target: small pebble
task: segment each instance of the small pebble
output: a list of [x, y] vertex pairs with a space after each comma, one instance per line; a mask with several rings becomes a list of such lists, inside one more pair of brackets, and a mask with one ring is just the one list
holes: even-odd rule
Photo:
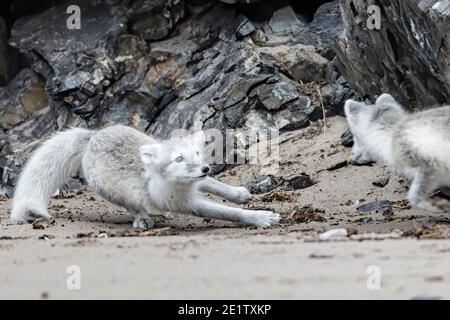
[[373, 221], [373, 218], [371, 217], [366, 217], [362, 219], [362, 223], [368, 223]]
[[332, 229], [325, 232], [319, 235], [319, 240], [321, 240], [323, 241], [335, 238], [341, 238], [346, 237], [348, 236], [348, 232], [347, 229], [343, 228], [339, 228], [335, 229]]

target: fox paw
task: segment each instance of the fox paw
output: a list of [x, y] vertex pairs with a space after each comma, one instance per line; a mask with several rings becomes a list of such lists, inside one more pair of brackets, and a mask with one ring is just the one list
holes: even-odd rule
[[279, 222], [281, 218], [279, 214], [274, 213], [270, 211], [264, 211], [260, 210], [262, 211], [257, 211], [253, 212], [249, 215], [248, 222], [250, 224], [258, 227], [265, 228], [269, 227], [275, 224], [279, 223]]
[[50, 214], [46, 211], [42, 210], [13, 210], [11, 213], [10, 218], [13, 223], [21, 223], [31, 221], [33, 221], [39, 218], [46, 219], [44, 220], [49, 220], [52, 218]]
[[430, 201], [431, 205], [439, 210], [440, 212], [445, 213], [449, 213], [450, 211], [450, 201], [446, 199], [438, 198], [432, 198]]
[[149, 229], [153, 228], [155, 224], [153, 220], [151, 218], [147, 217], [137, 216], [134, 221], [133, 224], [133, 228], [142, 229]]
[[449, 201], [445, 199], [434, 198], [429, 200], [423, 201], [417, 204], [417, 207], [424, 210], [435, 213], [446, 213], [450, 212], [450, 201]]
[[234, 198], [234, 202], [239, 203], [237, 204], [242, 204], [246, 203], [250, 200], [252, 196], [250, 192], [244, 187], [237, 187], [235, 188], [236, 192], [236, 196]]

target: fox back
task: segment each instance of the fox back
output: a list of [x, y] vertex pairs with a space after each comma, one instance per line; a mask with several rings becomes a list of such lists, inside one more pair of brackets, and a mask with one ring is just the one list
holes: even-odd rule
[[197, 134], [163, 141], [159, 141], [132, 128], [124, 126], [113, 126], [101, 130], [90, 140], [83, 158], [83, 170], [88, 183], [105, 198], [112, 202], [125, 207], [132, 211], [138, 211], [144, 207], [151, 206], [158, 211], [168, 210], [187, 200], [191, 195], [193, 183], [206, 177], [210, 167], [204, 163], [203, 134]]

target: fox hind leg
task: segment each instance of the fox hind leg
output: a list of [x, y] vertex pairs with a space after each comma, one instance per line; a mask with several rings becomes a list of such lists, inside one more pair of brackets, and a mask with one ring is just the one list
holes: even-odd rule
[[21, 222], [32, 221], [37, 219], [40, 218], [48, 220], [52, 218], [50, 214], [47, 209], [40, 209], [36, 207], [30, 207], [28, 206], [22, 207], [19, 205], [12, 210], [11, 215], [11, 220], [15, 222]]
[[437, 213], [441, 213], [446, 211], [445, 207], [450, 208], [442, 202], [439, 202], [435, 200], [430, 198], [431, 195], [434, 190], [439, 187], [438, 182], [438, 177], [434, 174], [428, 170], [419, 169], [415, 174], [408, 193], [408, 199], [411, 205], [422, 209]]

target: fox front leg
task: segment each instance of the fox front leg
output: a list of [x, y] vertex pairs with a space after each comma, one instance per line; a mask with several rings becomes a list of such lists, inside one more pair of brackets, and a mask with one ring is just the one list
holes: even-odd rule
[[246, 203], [251, 199], [251, 195], [249, 191], [244, 187], [237, 187], [228, 185], [210, 177], [208, 177], [198, 183], [201, 191], [207, 192], [219, 196], [235, 203], [241, 204]]
[[270, 211], [256, 210], [247, 210], [239, 208], [230, 207], [212, 202], [207, 200], [201, 199], [194, 202], [191, 207], [192, 211], [192, 214], [207, 218], [213, 218], [237, 222], [248, 225], [253, 225], [259, 227], [265, 228], [278, 223], [280, 219], [279, 215]]

